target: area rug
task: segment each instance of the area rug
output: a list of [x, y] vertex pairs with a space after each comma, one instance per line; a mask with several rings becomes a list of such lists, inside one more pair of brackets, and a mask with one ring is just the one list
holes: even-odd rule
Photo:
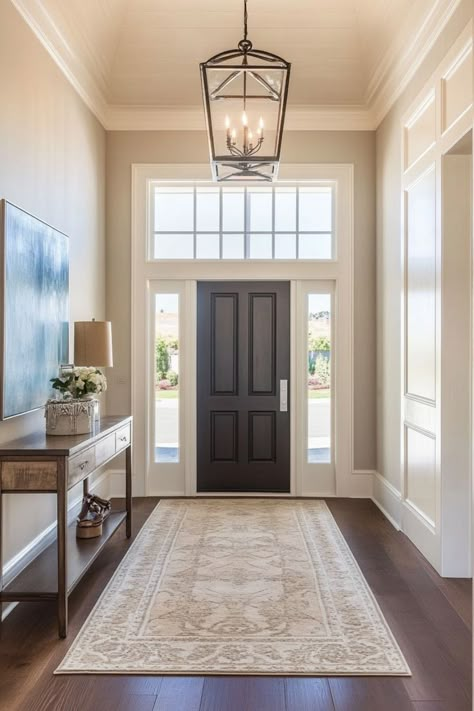
[[410, 675], [409, 668], [361, 572], [325, 502], [260, 499], [184, 499], [160, 501], [110, 581], [58, 669], [56, 674], [160, 674], [335, 675]]

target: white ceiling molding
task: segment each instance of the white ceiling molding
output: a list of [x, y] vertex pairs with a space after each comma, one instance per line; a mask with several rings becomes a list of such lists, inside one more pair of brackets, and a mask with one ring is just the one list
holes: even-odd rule
[[107, 103], [103, 92], [95, 80], [86, 69], [84, 65], [53, 20], [41, 1], [42, 0], [11, 0], [13, 4], [25, 21], [85, 103], [105, 128], [106, 126]]
[[[117, 106], [109, 105], [107, 110], [105, 126], [108, 130], [164, 130], [205, 131], [204, 111], [202, 106], [178, 107], [147, 107]], [[374, 130], [375, 126], [372, 115], [366, 107], [336, 107], [294, 106], [288, 105], [285, 125], [286, 131], [338, 130], [342, 131], [353, 130]]]
[[366, 97], [366, 103], [371, 109], [377, 127], [414, 76], [441, 34], [446, 25], [462, 0], [436, 0], [422, 25], [407, 44], [402, 36], [390, 47], [370, 80]]
[[[330, 106], [317, 105], [297, 106], [288, 105], [286, 130], [295, 131], [326, 130], [375, 130], [416, 72], [462, 0], [434, 0], [425, 21], [410, 40], [400, 34], [389, 48], [369, 82], [365, 105], [355, 106], [346, 105]], [[102, 83], [105, 69], [96, 77], [86, 67], [78, 51], [74, 50], [48, 11], [43, 0], [10, 0], [85, 103], [107, 130], [205, 130], [204, 115], [202, 106], [141, 106], [108, 104]]]

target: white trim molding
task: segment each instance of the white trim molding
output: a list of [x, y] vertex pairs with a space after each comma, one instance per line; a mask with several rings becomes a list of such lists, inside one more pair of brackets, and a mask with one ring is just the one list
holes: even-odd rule
[[376, 127], [380, 124], [392, 106], [413, 78], [456, 10], [462, 0], [435, 0], [426, 18], [410, 42], [406, 44], [403, 37], [399, 37], [389, 48], [370, 80], [366, 96], [366, 105], [370, 107], [374, 123]]
[[401, 530], [401, 520], [402, 498], [401, 493], [384, 477], [378, 471], [373, 471], [373, 491], [372, 500], [384, 515], [390, 522], [396, 530]]
[[[165, 131], [169, 130], [194, 131], [206, 131], [204, 111], [202, 106], [146, 106], [108, 105], [105, 120], [105, 129], [112, 131], [124, 130]], [[363, 131], [374, 130], [375, 126], [371, 110], [364, 106], [294, 106], [288, 105], [285, 126], [285, 131], [298, 131], [333, 130], [339, 131], [358, 130]]]
[[[369, 82], [364, 103], [357, 105], [289, 105], [285, 130], [290, 131], [334, 130], [339, 131], [359, 130], [363, 131], [376, 129], [419, 68], [462, 0], [435, 0], [420, 28], [408, 43], [402, 31], [397, 35], [378, 64]], [[12, 0], [13, 4], [71, 84], [105, 129], [110, 131], [129, 130], [144, 130], [165, 131], [169, 130], [196, 131], [206, 130], [202, 106], [162, 106], [118, 105], [110, 104], [107, 99], [107, 73], [98, 56], [94, 56], [92, 48], [88, 47], [89, 63], [93, 68], [92, 73], [86, 66], [46, 7], [42, 0]]]
[[107, 129], [107, 115], [108, 107], [104, 90], [86, 68], [82, 60], [76, 53], [41, 0], [11, 0], [14, 6], [70, 83], [87, 106], [101, 123], [103, 127]]

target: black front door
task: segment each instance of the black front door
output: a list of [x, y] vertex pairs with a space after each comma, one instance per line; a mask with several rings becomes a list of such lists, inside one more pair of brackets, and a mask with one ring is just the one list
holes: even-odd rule
[[197, 488], [198, 492], [290, 492], [290, 427], [289, 404], [290, 344], [290, 286], [288, 282], [200, 282], [198, 286], [197, 343]]

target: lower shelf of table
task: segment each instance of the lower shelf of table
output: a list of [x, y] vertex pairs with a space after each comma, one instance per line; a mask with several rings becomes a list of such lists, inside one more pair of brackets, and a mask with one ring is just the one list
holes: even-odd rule
[[[75, 522], [67, 527], [67, 588], [68, 594], [75, 587], [100, 553], [108, 541], [126, 518], [126, 511], [112, 512], [103, 525], [103, 532], [100, 537], [92, 539], [77, 539]], [[32, 592], [39, 597], [44, 596], [53, 598], [57, 590], [57, 541], [55, 541], [30, 563], [9, 585], [4, 588], [0, 596], [3, 601], [14, 601], [16, 593], [21, 597]]]

